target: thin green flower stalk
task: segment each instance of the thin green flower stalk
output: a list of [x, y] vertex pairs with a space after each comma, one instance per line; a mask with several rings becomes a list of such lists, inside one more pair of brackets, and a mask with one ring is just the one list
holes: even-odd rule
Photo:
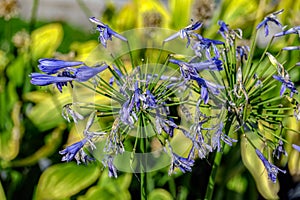
[[[224, 145], [233, 146], [240, 142], [241, 137], [247, 138], [268, 173], [268, 177], [274, 184], [277, 179], [277, 172], [286, 173], [272, 163], [272, 157], [265, 156], [264, 152], [271, 151], [276, 159], [287, 155], [283, 147], [287, 142], [286, 133], [290, 128], [284, 121], [291, 116], [299, 119], [299, 104], [296, 99], [298, 92], [289, 75], [290, 71], [294, 66], [287, 69], [280, 61], [280, 54], [275, 56], [265, 50], [258, 63], [252, 56], [255, 49], [239, 45], [243, 38], [242, 29], [233, 30], [223, 21], [218, 22], [220, 28], [218, 32], [224, 39], [216, 40], [206, 38], [197, 32], [202, 28], [202, 22], [196, 21], [175, 33], [165, 32], [160, 29], [148, 29], [119, 34], [92, 16], [89, 20], [96, 25], [96, 30], [100, 32], [99, 41], [103, 47], [101, 53], [109, 56], [93, 65], [78, 61], [65, 61], [54, 59], [40, 59], [38, 68], [45, 73], [34, 73], [30, 75], [32, 84], [42, 86], [54, 84], [61, 93], [64, 87], [69, 86], [80, 92], [82, 87], [92, 93], [94, 99], [87, 98], [65, 105], [63, 115], [69, 122], [71, 116], [75, 123], [85, 122], [82, 140], [60, 151], [63, 156], [63, 161], [70, 161], [75, 158], [78, 163], [97, 160], [108, 169], [109, 176], [117, 178], [119, 172], [141, 173], [141, 199], [147, 199], [147, 182], [145, 173], [169, 166], [169, 175], [180, 171], [184, 173], [192, 171], [196, 159], [206, 159], [213, 153], [215, 158], [207, 187], [205, 199], [212, 199], [217, 171], [222, 159]], [[274, 23], [277, 27], [284, 28], [276, 17], [283, 12], [280, 10], [269, 15], [258, 25], [257, 29], [265, 28], [265, 35], [269, 35], [269, 23]], [[190, 142], [181, 149], [172, 144], [173, 139], [182, 137]], [[255, 134], [267, 145], [262, 149], [250, 140], [249, 134]], [[274, 35], [280, 37], [297, 32], [296, 28]], [[156, 141], [159, 145], [159, 150], [153, 150], [151, 146]], [[136, 48], [135, 44], [143, 43], [143, 48]], [[272, 39], [266, 49], [271, 48]], [[277, 86], [281, 86], [280, 92], [276, 90]], [[153, 47], [154, 42], [161, 45]]]

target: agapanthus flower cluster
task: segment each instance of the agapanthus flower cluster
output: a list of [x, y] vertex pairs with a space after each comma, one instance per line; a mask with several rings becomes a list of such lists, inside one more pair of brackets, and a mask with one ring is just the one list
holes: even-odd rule
[[[283, 136], [288, 126], [282, 122], [288, 115], [287, 110], [294, 111], [299, 120], [299, 104], [294, 98], [298, 91], [290, 77], [287, 69], [270, 53], [263, 54], [260, 60], [268, 60], [267, 65], [260, 62], [252, 63], [253, 59], [249, 53], [254, 51], [255, 46], [238, 45], [243, 36], [240, 29], [232, 30], [229, 25], [222, 21], [217, 22], [220, 27], [218, 32], [224, 41], [206, 38], [198, 32], [202, 25], [198, 20], [161, 41], [161, 53], [166, 45], [178, 40], [187, 42], [181, 47], [191, 50], [192, 55], [178, 56], [170, 54], [164, 58], [160, 58], [154, 66], [154, 70], [149, 70], [150, 64], [143, 61], [142, 57], [134, 61], [130, 47], [130, 40], [113, 30], [107, 25], [92, 16], [89, 20], [96, 25], [100, 35], [98, 40], [106, 49], [108, 40], [116, 39], [127, 44], [130, 56], [123, 62], [121, 57], [111, 63], [96, 65], [92, 67], [87, 66], [82, 62], [51, 59], [39, 59], [39, 69], [46, 74], [31, 73], [31, 83], [40, 86], [55, 84], [61, 93], [62, 87], [75, 82], [84, 85], [95, 77], [99, 82], [92, 88], [96, 95], [104, 96], [111, 99], [111, 105], [90, 102], [89, 106], [95, 110], [88, 118], [82, 140], [60, 151], [63, 156], [63, 161], [70, 161], [74, 158], [79, 162], [91, 161], [93, 153], [86, 154], [85, 146], [91, 151], [97, 147], [96, 143], [100, 139], [106, 142], [102, 151], [105, 155], [101, 161], [104, 167], [108, 168], [110, 177], [117, 177], [118, 168], [115, 164], [115, 158], [127, 151], [132, 152], [132, 158], [137, 153], [145, 153], [150, 149], [146, 142], [154, 139], [158, 140], [163, 150], [170, 158], [170, 174], [179, 169], [183, 172], [191, 171], [196, 158], [205, 159], [213, 152], [222, 152], [225, 145], [232, 146], [239, 142], [240, 135], [245, 137], [253, 147], [268, 173], [268, 177], [272, 182], [276, 182], [278, 172], [286, 172], [271, 164], [272, 158], [267, 159], [249, 138], [248, 134], [256, 134], [262, 142], [271, 141], [274, 145], [266, 146], [267, 150], [273, 152], [273, 157], [278, 159], [282, 156], [287, 156], [284, 146]], [[176, 152], [172, 144], [172, 139], [180, 134], [190, 141], [187, 153]], [[63, 115], [68, 121], [71, 116], [75, 123], [88, 117], [75, 111], [72, 103], [66, 105], [63, 110]], [[283, 11], [278, 11], [266, 17], [262, 22], [257, 25], [257, 29], [264, 27], [266, 37], [269, 33], [268, 24], [272, 22], [282, 28], [281, 22], [275, 17]], [[108, 115], [113, 118], [107, 126], [96, 131], [90, 131], [91, 124]], [[282, 37], [288, 34], [299, 34], [299, 27], [294, 27], [276, 34], [273, 37]], [[100, 73], [105, 70], [111, 74], [107, 81]], [[264, 134], [264, 130], [271, 132], [273, 137], [269, 138]], [[286, 105], [281, 103], [283, 99], [293, 99]], [[281, 85], [280, 92], [273, 92], [277, 85]], [[176, 73], [168, 73], [167, 67], [174, 69]], [[290, 93], [289, 97], [285, 96], [287, 88]], [[294, 149], [300, 149], [297, 145], [293, 144]], [[132, 146], [126, 143], [133, 142]]]

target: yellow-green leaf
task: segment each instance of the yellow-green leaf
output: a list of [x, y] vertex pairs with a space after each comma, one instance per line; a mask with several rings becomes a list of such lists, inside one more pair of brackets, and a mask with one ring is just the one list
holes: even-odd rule
[[97, 186], [90, 188], [86, 194], [86, 195], [80, 197], [79, 200], [93, 200], [95, 199], [100, 200], [104, 200], [108, 199], [113, 200], [120, 200], [118, 199], [126, 200], [130, 200], [131, 198], [130, 194], [128, 190], [129, 187], [131, 182], [132, 176], [133, 175], [128, 173], [120, 176], [117, 179], [109, 177], [107, 169], [102, 173]]
[[46, 138], [46, 144], [35, 152], [35, 153], [23, 159], [12, 161], [11, 164], [13, 167], [24, 166], [29, 166], [35, 164], [42, 158], [43, 158], [47, 157], [55, 152], [56, 152], [57, 149], [59, 144], [60, 144], [62, 137], [63, 129], [64, 131], [65, 127], [66, 126], [62, 125], [58, 127]]
[[56, 49], [57, 49], [61, 42], [63, 37], [63, 30], [61, 24], [56, 23], [52, 23], [44, 26], [33, 31], [31, 37], [31, 45], [30, 47], [33, 59], [34, 60], [36, 60], [43, 57], [52, 57]]
[[150, 193], [148, 197], [149, 200], [172, 200], [173, 198], [171, 194], [167, 191], [164, 189], [158, 188], [160, 189], [155, 189], [152, 191]]
[[97, 180], [100, 174], [100, 167], [94, 163], [95, 164], [83, 165], [78, 165], [74, 162], [68, 163], [59, 164], [52, 166], [45, 170], [43, 174], [42, 174], [38, 183], [37, 189], [36, 200], [45, 199], [60, 199], [70, 197], [76, 194], [90, 185]]
[[181, 29], [185, 27], [190, 24], [191, 8], [191, 6], [193, 2], [192, 0], [171, 0], [169, 1], [169, 5], [171, 12], [172, 19], [171, 20], [171, 27], [177, 29]]
[[[72, 102], [71, 96], [70, 95], [67, 90], [67, 88], [66, 87], [64, 91], [62, 94], [57, 92], [56, 95], [52, 95], [48, 93], [44, 92], [35, 92], [29, 93], [25, 95], [25, 98], [30, 101], [36, 102], [37, 104], [33, 107], [26, 113], [27, 115], [38, 128], [40, 131], [44, 131], [53, 128], [57, 127], [58, 125], [67, 122], [62, 118], [61, 113], [62, 106], [68, 103]], [[33, 96], [30, 95], [33, 94]]]
[[22, 137], [24, 130], [23, 126], [21, 125], [20, 118], [21, 102], [17, 102], [14, 106], [11, 117], [13, 123], [13, 127], [0, 134], [0, 158], [1, 158], [8, 161], [13, 159], [18, 155], [19, 151], [20, 141]]
[[6, 198], [2, 185], [0, 180], [0, 199], [2, 200], [6, 200]]

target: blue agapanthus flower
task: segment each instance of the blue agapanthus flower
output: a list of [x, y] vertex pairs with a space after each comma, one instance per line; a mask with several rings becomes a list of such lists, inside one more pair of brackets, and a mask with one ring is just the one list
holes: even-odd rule
[[300, 146], [295, 144], [292, 144], [292, 147], [299, 152], [300, 152]]
[[[223, 87], [210, 82], [200, 77], [199, 73], [198, 75], [197, 67], [202, 70], [205, 67], [209, 68], [210, 64], [206, 63], [201, 63], [203, 64], [197, 63], [192, 63], [192, 64], [184, 62], [179, 60], [173, 59], [169, 59], [170, 62], [176, 64], [180, 67], [181, 75], [185, 81], [194, 80], [196, 81], [201, 89], [201, 99], [203, 99], [205, 104], [207, 104], [209, 99], [209, 91], [210, 91], [214, 94], [218, 95], [221, 92], [218, 90], [223, 89]], [[215, 66], [211, 68], [216, 69], [220, 70], [220, 65], [212, 65]], [[220, 64], [220, 61], [216, 63]]]
[[88, 80], [104, 70], [109, 66], [103, 65], [93, 67], [89, 67], [84, 65], [79, 67], [75, 67], [84, 63], [75, 61], [73, 62], [59, 60], [55, 59], [39, 59], [39, 68], [47, 74], [37, 73], [30, 73], [31, 80], [30, 80], [32, 84], [40, 86], [44, 86], [52, 84], [55, 84], [59, 91], [62, 92], [62, 87], [67, 85], [69, 82], [72, 87], [72, 81], [83, 82], [88, 81]]
[[45, 73], [50, 74], [54, 74], [58, 72], [60, 70], [64, 68], [78, 66], [84, 64], [83, 62], [79, 61], [68, 61], [60, 60], [52, 58], [42, 58], [44, 59], [39, 59], [39, 63], [38, 68]]
[[114, 161], [114, 157], [110, 155], [108, 155], [102, 160], [102, 165], [103, 163], [104, 167], [108, 167], [108, 172], [109, 170], [108, 174], [110, 178], [111, 177], [117, 178], [117, 169], [114, 164], [113, 161]]
[[[288, 46], [281, 49], [289, 51], [297, 50], [300, 50], [300, 46]], [[298, 65], [300, 64], [295, 64]]]
[[204, 50], [206, 53], [206, 57], [207, 59], [211, 59], [212, 56], [211, 53], [210, 49], [212, 48], [214, 53], [214, 57], [218, 59], [220, 56], [219, 50], [217, 47], [217, 45], [224, 45], [224, 42], [217, 40], [216, 40], [205, 38], [198, 34], [195, 34], [198, 40], [195, 44], [194, 43], [193, 50], [194, 50], [196, 55], [200, 57], [201, 57], [201, 50]]
[[68, 162], [74, 159], [76, 155], [83, 147], [87, 142], [88, 141], [86, 138], [82, 140], [71, 145], [64, 149], [58, 152], [62, 155], [65, 155], [62, 157], [62, 161], [66, 161]]
[[280, 92], [280, 96], [282, 96], [288, 87], [288, 90], [289, 88], [291, 92], [290, 93], [290, 97], [294, 96], [293, 95], [293, 94], [297, 94], [298, 93], [297, 89], [292, 81], [290, 80], [288, 75], [284, 76], [286, 77], [275, 75], [273, 75], [273, 78], [281, 82], [282, 84]]
[[276, 166], [270, 163], [257, 148], [256, 151], [255, 149], [257, 155], [263, 163], [268, 174], [268, 178], [274, 183], [276, 183], [277, 175], [279, 171], [283, 173], [287, 173], [286, 172], [285, 170], [282, 170]]
[[223, 38], [226, 39], [227, 37], [226, 35], [230, 34], [229, 33], [229, 29], [227, 24], [223, 21], [219, 20], [218, 23], [218, 24], [220, 27], [218, 33], [220, 33]]
[[172, 40], [178, 37], [180, 37], [182, 39], [187, 38], [187, 44], [186, 46], [188, 47], [190, 43], [191, 39], [190, 37], [193, 35], [194, 35], [194, 31], [200, 29], [202, 25], [202, 23], [198, 21], [194, 23], [193, 23], [186, 27], [182, 29], [178, 32], [172, 35], [163, 41], [163, 42], [167, 42]]
[[89, 20], [97, 25], [97, 30], [99, 31], [100, 35], [99, 34], [99, 39], [102, 45], [106, 48], [107, 46], [107, 40], [112, 40], [112, 36], [113, 36], [123, 41], [127, 42], [127, 39], [123, 36], [119, 34], [113, 30], [107, 25], [103, 23], [94, 17], [90, 17]]
[[258, 24], [256, 28], [256, 29], [260, 29], [263, 25], [264, 27], [265, 36], [268, 36], [269, 34], [269, 27], [268, 23], [272, 22], [273, 23], [279, 27], [282, 28], [282, 25], [277, 18], [277, 15], [281, 14], [283, 11], [283, 9], [272, 13], [263, 19], [263, 21]]
[[225, 142], [227, 145], [232, 146], [233, 141], [234, 142], [237, 142], [237, 140], [231, 138], [227, 135], [223, 133], [223, 123], [222, 121], [219, 125], [219, 126], [216, 132], [213, 134], [212, 139], [212, 147], [214, 151], [216, 148], [219, 153], [221, 149], [221, 140]]
[[296, 26], [294, 27], [293, 27], [285, 31], [280, 32], [275, 34], [274, 37], [279, 37], [290, 34], [298, 34], [300, 38], [300, 26]]
[[287, 152], [285, 150], [283, 145], [284, 145], [283, 141], [281, 140], [279, 140], [277, 145], [273, 152], [273, 157], [277, 157], [275, 158], [280, 159], [281, 155], [283, 155], [288, 156]]

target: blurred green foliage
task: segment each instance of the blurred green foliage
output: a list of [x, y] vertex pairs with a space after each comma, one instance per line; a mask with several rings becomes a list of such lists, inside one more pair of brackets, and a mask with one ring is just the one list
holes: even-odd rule
[[[7, 20], [0, 18], [0, 162], [0, 199], [109, 199], [138, 199], [139, 181], [135, 175], [123, 173], [118, 179], [112, 179], [107, 176], [107, 171], [102, 171], [102, 165], [96, 162], [86, 166], [73, 163], [60, 163], [61, 158], [58, 153], [70, 140], [74, 140], [74, 134], [68, 133], [76, 130], [69, 125], [61, 116], [61, 109], [63, 105], [72, 101], [70, 93], [66, 92], [59, 94], [50, 87], [46, 90], [33, 87], [30, 83], [28, 74], [37, 70], [37, 62], [39, 58], [59, 56], [69, 59], [85, 61], [92, 50], [98, 45], [95, 35], [80, 31], [64, 23], [46, 23], [39, 22], [34, 26], [34, 30], [29, 30], [29, 23], [17, 18]], [[265, 198], [278, 198], [277, 193], [280, 189], [279, 183], [273, 184], [261, 173], [267, 173], [256, 156], [251, 156], [255, 153], [243, 139], [239, 148], [225, 149], [217, 180], [215, 199], [257, 199], [259, 193]], [[130, 29], [148, 26], [155, 26], [177, 30], [189, 24], [192, 17], [192, 9], [196, 6], [202, 6], [201, 1], [191, 0], [171, 0], [164, 4], [156, 0], [132, 0], [119, 9], [112, 3], [108, 4], [102, 17], [105, 22], [120, 32]], [[234, 28], [241, 28], [244, 32], [244, 38], [250, 38], [256, 23], [256, 12], [261, 12], [261, 19], [266, 13], [283, 8], [287, 10], [280, 17], [285, 24], [299, 24], [300, 8], [300, 1], [287, 0], [270, 2], [268, 7], [260, 7], [260, 1], [256, 0], [251, 1], [243, 0], [234, 1], [224, 0], [214, 4], [213, 17], [207, 20], [203, 35], [209, 37], [217, 38], [217, 20], [223, 20]], [[149, 199], [195, 199], [203, 198], [210, 171], [210, 162], [214, 158], [210, 157], [203, 161], [199, 161], [191, 174], [179, 174], [169, 177], [166, 169], [147, 174], [149, 180], [148, 185]], [[299, 180], [300, 169], [299, 165], [300, 161], [299, 153], [290, 149], [286, 149], [290, 154], [289, 172], [295, 179]], [[300, 56], [293, 52], [286, 54], [287, 66]], [[299, 135], [291, 131], [290, 141], [299, 141]], [[299, 130], [299, 122], [289, 122], [295, 125], [295, 130]], [[299, 82], [299, 69], [296, 77], [291, 78]], [[180, 141], [180, 138], [175, 138], [173, 142]], [[286, 39], [296, 41], [296, 37]], [[287, 161], [283, 160], [281, 164], [285, 165]], [[279, 48], [285, 45], [280, 43]], [[245, 165], [250, 172], [246, 170]]]

